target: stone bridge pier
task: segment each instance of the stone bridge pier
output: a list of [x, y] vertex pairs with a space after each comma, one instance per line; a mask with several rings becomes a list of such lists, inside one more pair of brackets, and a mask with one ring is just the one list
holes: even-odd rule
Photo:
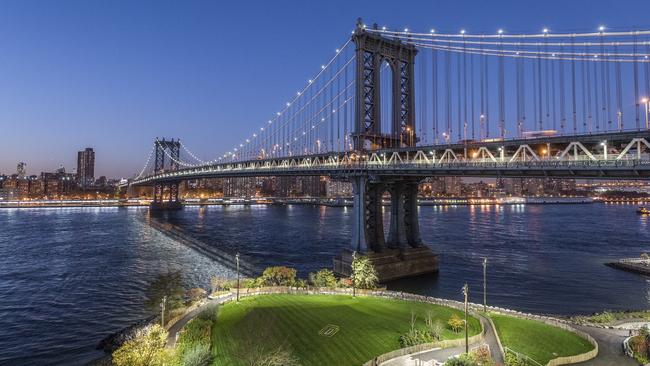
[[[345, 251], [334, 259], [334, 272], [346, 276], [350, 274], [353, 253], [368, 255], [376, 269], [381, 282], [429, 273], [438, 272], [438, 256], [422, 243], [419, 228], [417, 195], [420, 178], [402, 177], [380, 177], [356, 176], [351, 178], [354, 198], [353, 219], [353, 233], [351, 249]], [[390, 215], [388, 235], [385, 235], [383, 219], [383, 197], [386, 192], [390, 193]]]
[[179, 198], [179, 191], [180, 181], [172, 181], [174, 182], [158, 183], [153, 186], [153, 200], [150, 206], [151, 210], [177, 210], [183, 208]]

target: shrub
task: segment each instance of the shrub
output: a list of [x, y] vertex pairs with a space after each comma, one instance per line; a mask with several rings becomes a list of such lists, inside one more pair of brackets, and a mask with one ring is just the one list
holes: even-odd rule
[[133, 339], [126, 342], [112, 354], [112, 361], [115, 366], [161, 366], [170, 363], [171, 355], [165, 348], [168, 335], [167, 331], [159, 325], [155, 324], [144, 328], [138, 331]]
[[402, 347], [407, 347], [425, 343], [430, 343], [435, 341], [431, 334], [425, 331], [418, 329], [414, 329], [407, 332], [407, 333], [400, 336], [399, 341]]
[[464, 322], [458, 315], [454, 314], [448, 319], [448, 324], [452, 331], [456, 332], [457, 333], [461, 331], [464, 327], [465, 323]]
[[352, 280], [356, 288], [365, 289], [372, 289], [376, 288], [378, 281], [376, 270], [367, 256], [356, 256], [352, 263]]
[[449, 359], [449, 360], [444, 363], [444, 366], [478, 366], [479, 364], [475, 358], [472, 354], [463, 354], [458, 357]]
[[262, 275], [259, 279], [261, 284], [264, 286], [290, 286], [294, 284], [296, 277], [296, 273], [297, 273], [295, 269], [283, 266], [277, 266], [273, 267], [269, 267], [265, 269]]
[[331, 270], [327, 269], [322, 269], [314, 273], [309, 273], [309, 280], [312, 285], [316, 287], [334, 288], [337, 284], [336, 278]]
[[185, 351], [180, 359], [180, 364], [183, 366], [207, 366], [211, 364], [212, 358], [209, 345], [201, 343], [193, 346]]
[[443, 330], [444, 332], [444, 327], [441, 321], [437, 320], [435, 320], [431, 311], [429, 311], [425, 320], [426, 325], [430, 334], [432, 338], [436, 340], [440, 340], [442, 335]]
[[186, 292], [186, 298], [191, 302], [196, 302], [206, 297], [207, 293], [204, 289], [200, 288], [192, 288]]
[[211, 283], [211, 292], [214, 293], [221, 290], [226, 290], [225, 286], [228, 281], [225, 277], [219, 276], [213, 276], [210, 281]]

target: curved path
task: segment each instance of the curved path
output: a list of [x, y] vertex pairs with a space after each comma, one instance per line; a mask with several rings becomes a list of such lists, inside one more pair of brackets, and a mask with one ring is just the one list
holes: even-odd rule
[[186, 314], [169, 327], [168, 332], [167, 347], [174, 347], [177, 339], [177, 335], [184, 326], [191, 320], [197, 316], [202, 312], [212, 306], [215, 306], [221, 304], [234, 298], [236, 294], [229, 294], [227, 295], [211, 299], [210, 299], [203, 304], [194, 309]]
[[[465, 352], [465, 346], [447, 348], [443, 349], [439, 348], [435, 348], [430, 350], [398, 357], [382, 363], [381, 366], [436, 366], [442, 364], [451, 357], [461, 354]], [[470, 344], [470, 348], [485, 344], [489, 345], [490, 350], [493, 358], [498, 364], [503, 364], [504, 360], [500, 352], [498, 344], [494, 330], [488, 320], [480, 314], [478, 316], [485, 331], [485, 336], [483, 341]]]
[[599, 349], [598, 355], [593, 359], [576, 365], [595, 366], [609, 366], [613, 365], [620, 366], [633, 366], [638, 365], [633, 359], [625, 355], [623, 351], [622, 344], [623, 341], [628, 335], [630, 331], [621, 329], [611, 329], [578, 325], [573, 325], [573, 327], [591, 335], [598, 343]]

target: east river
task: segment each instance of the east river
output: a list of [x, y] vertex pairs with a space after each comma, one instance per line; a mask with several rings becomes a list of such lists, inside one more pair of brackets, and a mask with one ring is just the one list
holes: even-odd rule
[[[100, 339], [146, 316], [143, 304], [145, 285], [157, 275], [168, 270], [181, 270], [186, 284], [208, 288], [210, 275], [231, 273], [221, 265], [159, 232], [148, 224], [148, 210], [143, 208], [40, 208], [36, 209], [0, 209], [0, 364], [82, 364], [103, 355], [94, 348]], [[482, 302], [482, 257], [488, 257], [488, 303], [533, 312], [565, 315], [609, 310], [650, 308], [650, 281], [645, 277], [606, 267], [603, 263], [621, 257], [634, 257], [650, 249], [650, 218], [636, 215], [633, 205], [587, 204], [581, 205], [437, 206], [420, 207], [421, 229], [424, 242], [440, 254], [440, 274], [390, 283], [388, 288], [461, 300], [461, 286], [468, 281], [471, 301]], [[172, 224], [191, 237], [230, 253], [238, 251], [260, 269], [268, 265], [286, 265], [298, 268], [301, 275], [323, 267], [331, 268], [331, 257], [348, 247], [351, 228], [351, 208], [295, 205], [275, 206], [232, 206], [188, 207], [159, 219]]]

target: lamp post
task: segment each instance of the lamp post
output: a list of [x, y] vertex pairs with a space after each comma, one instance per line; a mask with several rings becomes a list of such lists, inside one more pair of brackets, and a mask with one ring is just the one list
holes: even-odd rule
[[465, 322], [465, 353], [469, 353], [468, 336], [468, 285], [466, 282], [462, 290], [464, 296], [464, 300]]
[[353, 265], [355, 260], [356, 260], [356, 251], [353, 251], [352, 255], [351, 272], [351, 278], [353, 293], [353, 297], [357, 296], [356, 295], [356, 291], [354, 275], [354, 269]]
[[167, 298], [166, 294], [162, 299], [160, 304], [161, 310], [161, 326], [164, 327], [165, 325], [164, 318], [165, 314], [165, 310]]
[[487, 284], [486, 280], [487, 268], [487, 257], [483, 259], [483, 307], [483, 311], [486, 312], [487, 296]]
[[236, 262], [237, 280], [236, 301], [239, 302], [240, 282], [240, 255], [238, 251], [235, 256]]

